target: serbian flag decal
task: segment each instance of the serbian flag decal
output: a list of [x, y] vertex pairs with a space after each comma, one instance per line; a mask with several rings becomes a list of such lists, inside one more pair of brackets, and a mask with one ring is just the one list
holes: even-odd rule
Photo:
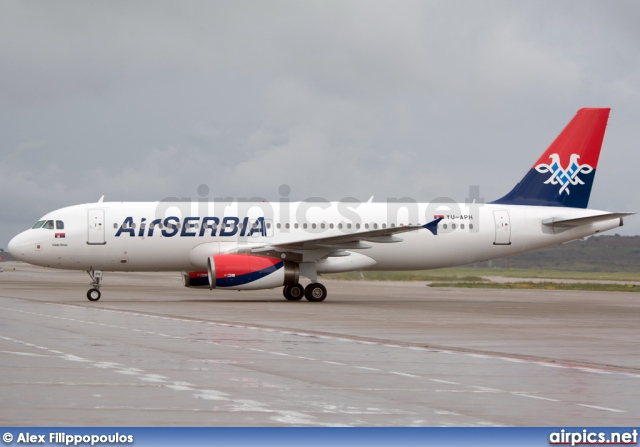
[[65, 233], [55, 233], [55, 238], [57, 239], [61, 238], [65, 238]]

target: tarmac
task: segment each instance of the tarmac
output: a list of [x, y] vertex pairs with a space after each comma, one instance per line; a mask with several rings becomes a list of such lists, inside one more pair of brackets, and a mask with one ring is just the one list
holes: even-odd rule
[[6, 426], [636, 426], [640, 416], [640, 293], [432, 288], [421, 282], [322, 281], [330, 292], [323, 303], [286, 302], [280, 289], [244, 292], [183, 288], [178, 273], [104, 273], [101, 301], [89, 302], [85, 296], [90, 281], [86, 273], [47, 269], [4, 261], [0, 281], [0, 421]]

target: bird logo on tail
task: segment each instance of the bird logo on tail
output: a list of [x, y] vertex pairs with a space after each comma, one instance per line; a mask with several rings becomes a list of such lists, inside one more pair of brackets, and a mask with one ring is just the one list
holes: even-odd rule
[[585, 184], [578, 176], [578, 174], [588, 174], [593, 171], [593, 167], [588, 164], [579, 164], [578, 160], [581, 156], [575, 153], [570, 156], [569, 166], [565, 168], [561, 165], [560, 156], [556, 153], [549, 155], [551, 163], [547, 164], [541, 163], [535, 166], [536, 171], [540, 173], [551, 173], [551, 176], [543, 183], [554, 185], [560, 185], [559, 194], [565, 192], [568, 196], [570, 193], [569, 186], [583, 185]]

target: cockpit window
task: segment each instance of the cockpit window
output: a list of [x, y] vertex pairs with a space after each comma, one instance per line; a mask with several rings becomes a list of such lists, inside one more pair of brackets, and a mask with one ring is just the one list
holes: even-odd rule
[[42, 220], [35, 223], [32, 228], [33, 229], [41, 228], [45, 222], [46, 221]]
[[53, 229], [54, 227], [54, 225], [53, 220], [47, 220], [42, 227], [42, 228], [49, 229]]
[[61, 230], [59, 229], [64, 229], [64, 222], [60, 220], [56, 220], [56, 229]]

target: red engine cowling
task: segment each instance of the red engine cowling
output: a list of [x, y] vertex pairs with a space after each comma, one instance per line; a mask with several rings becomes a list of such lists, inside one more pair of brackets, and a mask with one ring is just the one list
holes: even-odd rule
[[299, 266], [295, 263], [275, 258], [248, 254], [220, 254], [210, 256], [207, 261], [208, 272], [183, 272], [183, 282], [186, 287], [199, 287], [220, 288], [239, 290], [252, 290], [273, 288], [298, 283], [299, 279]]

